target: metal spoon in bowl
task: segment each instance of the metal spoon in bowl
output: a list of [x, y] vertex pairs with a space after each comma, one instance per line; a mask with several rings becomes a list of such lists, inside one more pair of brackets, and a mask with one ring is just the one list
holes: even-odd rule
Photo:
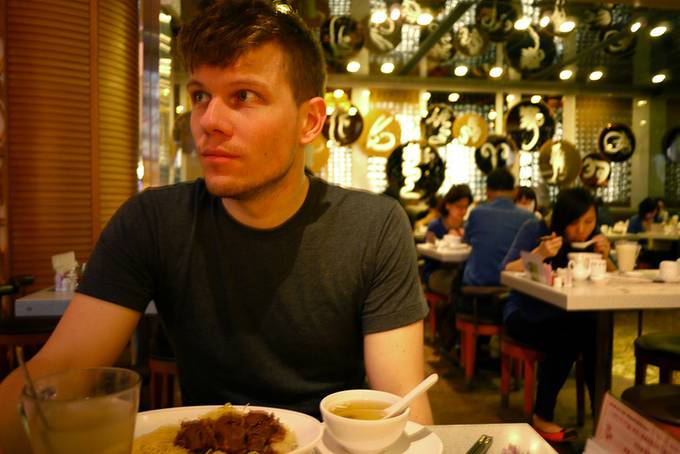
[[399, 400], [384, 410], [384, 413], [381, 419], [385, 419], [400, 413], [408, 407], [411, 401], [422, 393], [426, 391], [438, 381], [438, 374], [431, 374], [408, 393]]
[[571, 245], [573, 248], [580, 249], [584, 249], [586, 248], [595, 242], [595, 240], [594, 239], [590, 239], [592, 240], [581, 242], [572, 242]]

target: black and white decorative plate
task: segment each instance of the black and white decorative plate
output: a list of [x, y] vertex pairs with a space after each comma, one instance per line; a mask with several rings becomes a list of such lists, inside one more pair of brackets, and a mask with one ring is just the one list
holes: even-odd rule
[[533, 151], [537, 150], [548, 140], [552, 139], [555, 131], [555, 122], [547, 105], [543, 102], [535, 103], [526, 100], [518, 103], [511, 107], [507, 114], [505, 121], [506, 125], [505, 129], [507, 134], [513, 139], [521, 151]]
[[517, 147], [512, 139], [506, 136], [500, 135], [490, 135], [482, 145], [475, 150], [475, 163], [482, 173], [487, 174], [497, 168], [506, 167], [510, 167], [515, 163]]
[[631, 129], [624, 124], [610, 123], [601, 131], [598, 141], [598, 146], [600, 151], [605, 158], [614, 162], [622, 162], [628, 160], [632, 155], [635, 150], [636, 142], [635, 137]]

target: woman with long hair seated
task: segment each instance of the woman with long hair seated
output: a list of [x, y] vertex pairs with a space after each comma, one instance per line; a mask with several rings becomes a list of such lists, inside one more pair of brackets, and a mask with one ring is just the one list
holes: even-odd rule
[[[553, 422], [554, 410], [558, 394], [565, 382], [578, 355], [583, 353], [585, 381], [588, 387], [592, 403], [593, 399], [595, 372], [595, 344], [596, 320], [592, 312], [568, 312], [520, 293], [512, 292], [504, 309], [504, 325], [505, 333], [520, 342], [536, 347], [544, 352], [545, 356], [538, 369], [537, 392], [532, 423], [533, 427], [547, 440], [560, 442], [575, 438], [576, 433], [570, 429], [565, 429]], [[529, 220], [520, 229], [503, 263], [503, 269], [510, 271], [523, 271], [520, 251], [529, 251], [540, 256], [555, 269], [568, 266], [568, 252], [598, 252], [606, 259], [608, 270], [616, 270], [615, 266], [609, 257], [610, 244], [606, 237], [599, 232], [595, 199], [585, 188], [574, 188], [560, 191], [551, 215], [547, 220]], [[595, 241], [587, 250], [572, 249], [571, 243], [591, 240]]]

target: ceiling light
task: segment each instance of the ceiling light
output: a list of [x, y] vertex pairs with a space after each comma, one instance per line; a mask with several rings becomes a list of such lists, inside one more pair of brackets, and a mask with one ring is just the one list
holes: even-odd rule
[[576, 25], [576, 23], [572, 20], [567, 20], [563, 22], [562, 22], [559, 27], [559, 32], [562, 33], [569, 33], [575, 29]]
[[638, 20], [639, 21], [634, 22], [630, 27], [630, 31], [633, 33], [636, 33], [642, 26], [642, 22]]
[[400, 4], [396, 3], [394, 4], [393, 4], [390, 10], [390, 18], [394, 21], [398, 21], [401, 16]]
[[344, 90], [340, 89], [337, 89], [333, 91], [333, 96], [337, 99], [341, 99], [344, 95], [345, 94]]
[[488, 118], [491, 120], [495, 120], [497, 117], [497, 112], [494, 110], [490, 110], [488, 114]]
[[433, 15], [427, 12], [423, 12], [418, 16], [417, 21], [416, 21], [418, 25], [424, 26], [429, 25], [433, 20]]
[[460, 97], [459, 93], [453, 92], [449, 94], [448, 99], [451, 102], [457, 102], [460, 98]]
[[589, 80], [593, 81], [597, 81], [601, 79], [603, 77], [604, 73], [603, 71], [599, 70], [593, 70], [589, 75]]
[[387, 19], [387, 15], [386, 11], [382, 10], [377, 10], [372, 13], [370, 18], [370, 22], [376, 24], [380, 24], [384, 23]]
[[572, 78], [574, 74], [572, 70], [570, 69], [563, 69], [559, 74], [560, 79], [563, 80], [567, 80]]
[[332, 115], [335, 109], [334, 106], [328, 105], [327, 104], [326, 111], [326, 115], [328, 116]]
[[544, 28], [548, 26], [549, 25], [551, 21], [550, 16], [546, 15], [540, 18], [539, 23], [540, 27]]
[[426, 91], [421, 94], [423, 101], [428, 101], [431, 97], [431, 93], [427, 91]]
[[657, 84], [662, 82], [666, 79], [666, 75], [662, 73], [658, 73], [654, 75], [653, 74], [652, 80], [651, 78], [652, 83]]
[[358, 110], [355, 106], [351, 106], [348, 110], [348, 114], [351, 116], [355, 116], [358, 112]]
[[176, 114], [181, 114], [185, 111], [185, 107], [182, 105], [177, 105], [175, 109]]
[[649, 35], [654, 38], [659, 37], [666, 33], [668, 31], [668, 27], [664, 25], [660, 25], [655, 27], [650, 30]]
[[515, 96], [512, 94], [508, 94], [506, 97], [506, 101], [508, 105], [512, 104], [515, 100]]
[[391, 62], [386, 62], [382, 64], [380, 68], [380, 71], [385, 74], [388, 74], [393, 72], [395, 68], [395, 65]]
[[532, 95], [530, 99], [531, 103], [536, 104], [540, 102], [541, 102], [542, 98], [540, 95]]
[[490, 77], [494, 78], [498, 78], [501, 77], [504, 71], [502, 67], [498, 66], [495, 66], [491, 68], [489, 72]]
[[349, 62], [348, 63], [346, 67], [347, 71], [353, 73], [358, 72], [361, 66], [359, 62], [354, 60]]
[[645, 99], [641, 99], [637, 101], [637, 106], [640, 107], [641, 107], [647, 104], [649, 102]]
[[468, 72], [469, 68], [465, 65], [458, 65], [460, 66], [456, 66], [454, 70], [454, 74], [459, 77], [461, 77], [465, 76]]
[[528, 16], [524, 16], [520, 18], [514, 23], [514, 28], [517, 30], [521, 30], [519, 31], [526, 30], [531, 24], [531, 20]]

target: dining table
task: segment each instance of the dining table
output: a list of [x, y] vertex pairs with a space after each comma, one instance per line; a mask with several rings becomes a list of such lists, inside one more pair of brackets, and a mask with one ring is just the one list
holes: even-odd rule
[[[538, 454], [551, 454], [556, 452], [528, 423], [498, 423], [496, 424], [472, 424], [438, 425], [427, 426], [427, 428], [441, 439], [443, 444], [443, 454], [455, 454], [467, 452], [482, 435], [487, 435], [493, 438], [488, 454], [499, 454], [506, 450], [510, 452]], [[510, 446], [516, 447], [514, 452]]]
[[533, 280], [523, 272], [502, 271], [501, 276], [501, 283], [516, 291], [523, 293], [566, 311], [593, 311], [597, 312], [596, 372], [594, 396], [595, 420], [605, 393], [611, 389], [613, 338], [613, 317], [615, 311], [626, 310], [647, 310], [680, 309], [680, 283], [667, 283], [658, 281], [658, 270], [638, 270], [632, 272], [622, 273], [618, 272], [608, 273], [604, 280], [594, 282], [589, 280], [577, 281], [570, 287], [555, 287]]
[[416, 244], [416, 249], [419, 254], [425, 257], [439, 261], [443, 263], [448, 263], [453, 264], [465, 262], [469, 256], [472, 250], [471, 246], [463, 243], [455, 247], [444, 247], [429, 243]]

